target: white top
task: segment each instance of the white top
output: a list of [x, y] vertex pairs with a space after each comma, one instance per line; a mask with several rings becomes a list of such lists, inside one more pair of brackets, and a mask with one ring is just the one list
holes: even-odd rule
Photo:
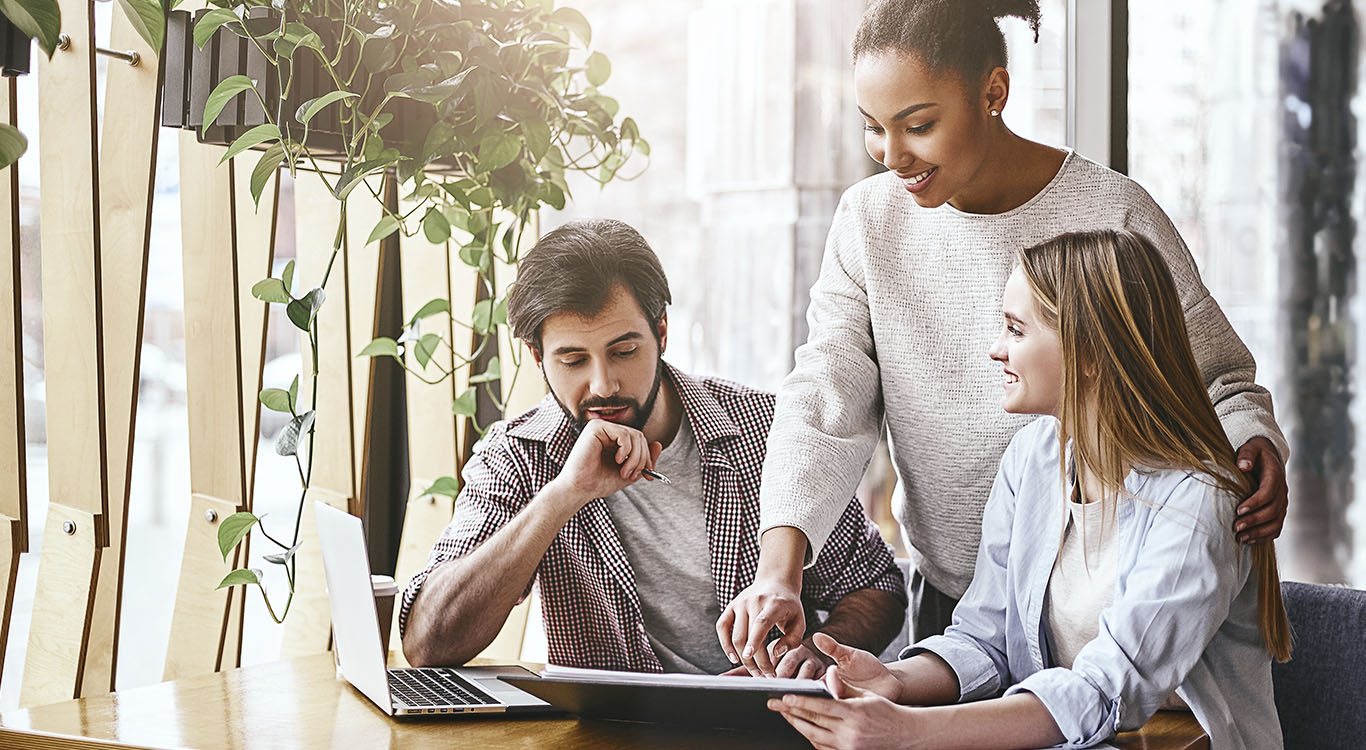
[[1235, 447], [1260, 434], [1270, 439], [1284, 459], [1289, 450], [1272, 417], [1270, 395], [1254, 383], [1255, 363], [1204, 286], [1187, 248], [1166, 215], [1137, 182], [1070, 152], [1056, 177], [1032, 199], [1011, 211], [990, 215], [966, 214], [947, 204], [931, 209], [919, 207], [892, 172], [869, 177], [847, 190], [834, 217], [819, 278], [811, 290], [808, 342], [795, 351], [795, 367], [780, 389], [762, 477], [760, 532], [778, 525], [802, 529], [810, 543], [808, 562], [816, 557], [854, 490], [885, 426], [900, 481], [893, 507], [919, 557], [918, 568], [933, 587], [959, 598], [971, 580], [984, 506], [997, 465], [1010, 438], [1033, 418], [1002, 412], [1001, 369], [986, 354], [1001, 330], [1001, 294], [1020, 250], [1067, 231], [1126, 227], [1150, 238], [1170, 263], [1181, 296], [1194, 351], [1218, 413]]
[[1050, 577], [1045, 598], [1045, 618], [1050, 638], [1050, 654], [1054, 665], [1071, 668], [1078, 651], [1097, 636], [1100, 613], [1113, 603], [1116, 577], [1117, 546], [1115, 542], [1115, 520], [1112, 502], [1095, 502], [1086, 504], [1069, 500], [1067, 510], [1069, 517], [1061, 546]]

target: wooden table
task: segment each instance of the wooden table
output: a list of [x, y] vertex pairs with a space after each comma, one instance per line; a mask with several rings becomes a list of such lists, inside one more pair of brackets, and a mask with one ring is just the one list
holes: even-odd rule
[[[387, 717], [350, 685], [336, 676], [331, 654], [260, 665], [0, 714], [0, 747], [77, 748], [192, 748], [233, 750], [255, 748], [375, 748], [459, 747], [573, 750], [577, 748], [703, 748], [759, 750], [808, 747], [799, 735], [773, 736], [715, 730], [582, 720], [570, 717], [525, 719], [482, 718], [397, 720]], [[1126, 734], [1113, 743], [1124, 750], [1208, 750], [1208, 740], [1190, 740], [1202, 733], [1190, 715], [1161, 713], [1140, 732]]]

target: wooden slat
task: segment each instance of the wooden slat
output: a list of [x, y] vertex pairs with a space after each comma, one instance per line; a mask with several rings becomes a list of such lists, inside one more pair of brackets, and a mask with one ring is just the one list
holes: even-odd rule
[[228, 604], [228, 592], [213, 590], [225, 569], [216, 542], [216, 523], [207, 522], [203, 513], [212, 507], [219, 520], [246, 506], [242, 372], [234, 209], [233, 166], [218, 167], [223, 148], [198, 144], [192, 131], [180, 131], [181, 204], [184, 260], [187, 399], [192, 504], [164, 673], [166, 679], [218, 668]]
[[[499, 342], [503, 400], [506, 406], [505, 413], [509, 417], [517, 415], [533, 407], [543, 399], [546, 393], [544, 382], [525, 343], [511, 337], [510, 332], [505, 331]], [[497, 260], [495, 271], [496, 295], [500, 298], [506, 295], [511, 284], [516, 279], [516, 267]], [[534, 246], [539, 236], [539, 217], [534, 215], [520, 238], [518, 254], [519, 259]]]
[[[6, 247], [6, 255], [0, 261], [0, 535], [4, 536], [0, 548], [0, 638], [0, 679], [3, 679], [3, 668], [11, 621], [14, 588], [20, 553], [27, 551], [27, 527], [26, 454], [24, 420], [23, 366], [19, 261], [20, 253], [17, 174], [18, 166], [13, 165], [0, 172], [0, 240]], [[7, 125], [17, 121], [13, 79], [6, 77], [0, 80], [0, 111]]]
[[[255, 467], [259, 442], [260, 412], [259, 393], [261, 389], [267, 335], [268, 305], [252, 296], [251, 289], [256, 282], [271, 275], [274, 257], [278, 210], [279, 172], [269, 179], [257, 204], [250, 194], [250, 176], [254, 157], [245, 155], [235, 159], [232, 172], [238, 279], [237, 284], [241, 340], [243, 449], [247, 511], [253, 508]], [[228, 625], [223, 648], [223, 668], [240, 665], [246, 587], [237, 587], [230, 596]], [[242, 559], [249, 560], [250, 538], [243, 541]]]
[[285, 620], [285, 633], [281, 647], [281, 658], [291, 658], [325, 651], [329, 648], [330, 632], [330, 610], [325, 588], [325, 580], [315, 518], [314, 501], [320, 500], [337, 509], [347, 510], [349, 498], [327, 490], [310, 488], [306, 495], [299, 538], [301, 546], [297, 554], [296, 589], [292, 606]]
[[[47, 435], [50, 504], [20, 702], [29, 705], [72, 697], [79, 691], [100, 547], [107, 543], [107, 475], [104, 394], [98, 183], [96, 159], [93, 22], [87, 0], [60, 0], [62, 31], [71, 37], [69, 47], [48, 59], [38, 55], [42, 246]], [[60, 529], [63, 519], [76, 522], [77, 533], [68, 536]]]
[[[316, 400], [311, 387], [312, 358], [306, 335], [300, 333], [304, 374], [300, 386], [300, 410], [316, 408], [317, 415], [312, 455], [303, 459], [311, 464], [309, 497], [325, 497], [330, 504], [349, 512], [355, 499], [354, 432], [348, 304], [348, 267], [345, 252], [335, 258], [324, 289], [327, 298], [318, 314], [318, 379]], [[330, 624], [321, 559], [311, 521], [311, 506], [305, 508], [295, 585], [295, 599], [285, 624], [281, 654], [295, 656], [328, 649]], [[296, 237], [298, 296], [324, 283], [341, 209], [318, 174], [301, 171], [295, 183]]]
[[[220, 668], [220, 649], [224, 641], [229, 590], [215, 591], [215, 585], [232, 569], [235, 557], [224, 562], [217, 548], [217, 524], [239, 509], [235, 501], [219, 499], [196, 493], [191, 496], [184, 555], [176, 598], [176, 605], [163, 673], [163, 679], [173, 679], [212, 672]], [[195, 602], [200, 606], [185, 606]]]
[[101, 556], [82, 691], [86, 696], [115, 689], [125, 544], [138, 385], [160, 101], [158, 54], [134, 31], [121, 6], [114, 7], [110, 43], [116, 49], [136, 51], [142, 58], [138, 67], [119, 62], [108, 66], [102, 136], [100, 198], [101, 267], [104, 328], [104, 366], [109, 472], [107, 525], [110, 535], [107, 551]]
[[[382, 215], [382, 206], [367, 189], [358, 188], [351, 193], [348, 201], [346, 242], [350, 344], [352, 353], [359, 353], [377, 334], [381, 243], [364, 244], [370, 232]], [[375, 359], [352, 357], [353, 463], [356, 473], [356, 492], [352, 512], [363, 517], [365, 513], [364, 501], [366, 497], [368, 426], [373, 394], [372, 388]], [[379, 194], [383, 189], [383, 179], [373, 178], [368, 182]]]
[[[423, 497], [419, 494], [440, 476], [458, 476], [460, 421], [449, 409], [458, 392], [459, 376], [434, 385], [426, 383], [410, 372], [405, 375], [410, 489], [395, 569], [395, 579], [402, 590], [416, 573], [424, 568], [431, 549], [451, 517], [452, 500], [445, 497]], [[450, 266], [459, 263], [453, 247], [457, 241], [434, 246], [420, 236], [401, 238], [400, 264], [403, 316], [405, 321], [432, 298], [452, 299], [452, 276], [472, 285], [473, 271], [467, 268], [461, 274]], [[440, 374], [438, 369], [451, 370], [455, 360], [447, 346], [440, 346], [422, 375], [431, 381]], [[437, 333], [452, 342], [452, 326], [447, 316], [434, 316], [422, 322], [422, 333]], [[453, 343], [468, 356], [469, 338], [467, 329], [457, 328], [462, 333]], [[398, 617], [394, 616], [390, 641], [392, 649], [399, 652]], [[407, 357], [407, 367], [418, 369], [416, 359], [410, 353]], [[453, 299], [453, 310], [468, 309], [456, 306]], [[466, 367], [463, 380], [469, 380]]]
[[37, 593], [34, 602], [24, 677], [21, 687], [20, 704], [24, 706], [42, 705], [75, 697], [80, 691], [80, 679], [88, 635], [88, 615], [94, 594], [94, 577], [100, 562], [101, 550], [96, 541], [103, 531], [99, 528], [99, 517], [85, 510], [51, 502], [49, 506], [44, 534]]

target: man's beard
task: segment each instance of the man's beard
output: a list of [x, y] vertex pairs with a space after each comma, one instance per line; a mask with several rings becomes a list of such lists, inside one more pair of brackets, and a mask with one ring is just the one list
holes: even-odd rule
[[661, 354], [656, 363], [656, 372], [649, 395], [643, 404], [633, 399], [627, 399], [618, 397], [602, 398], [593, 397], [581, 402], [577, 413], [571, 411], [553, 390], [542, 371], [548, 391], [577, 432], [581, 432], [586, 426], [589, 420], [586, 416], [588, 409], [601, 408], [626, 408], [634, 410], [635, 419], [621, 424], [643, 431], [644, 427], [653, 411], [660, 391], [664, 367]]

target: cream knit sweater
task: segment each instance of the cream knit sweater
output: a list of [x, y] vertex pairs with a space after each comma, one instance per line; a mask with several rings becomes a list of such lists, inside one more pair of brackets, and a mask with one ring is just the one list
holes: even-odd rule
[[1269, 438], [1284, 460], [1289, 449], [1273, 418], [1270, 394], [1255, 384], [1255, 362], [1200, 279], [1192, 256], [1167, 216], [1137, 182], [1070, 152], [1056, 177], [1039, 193], [1017, 209], [994, 215], [966, 214], [946, 204], [930, 210], [919, 207], [892, 173], [882, 173], [859, 182], [845, 193], [835, 214], [819, 279], [811, 289], [808, 342], [795, 351], [795, 368], [782, 385], [768, 442], [761, 489], [761, 531], [780, 525], [798, 527], [810, 541], [808, 562], [816, 558], [867, 464], [885, 423], [899, 480], [893, 508], [919, 558], [917, 567], [932, 585], [955, 598], [963, 594], [973, 575], [983, 509], [1002, 453], [1014, 433], [1033, 418], [1002, 411], [1001, 369], [986, 356], [1001, 327], [1000, 300], [1018, 250], [1067, 231], [1123, 227], [1147, 236], [1165, 255], [1181, 294], [1193, 348], [1224, 426], [1235, 448], [1257, 435]]

